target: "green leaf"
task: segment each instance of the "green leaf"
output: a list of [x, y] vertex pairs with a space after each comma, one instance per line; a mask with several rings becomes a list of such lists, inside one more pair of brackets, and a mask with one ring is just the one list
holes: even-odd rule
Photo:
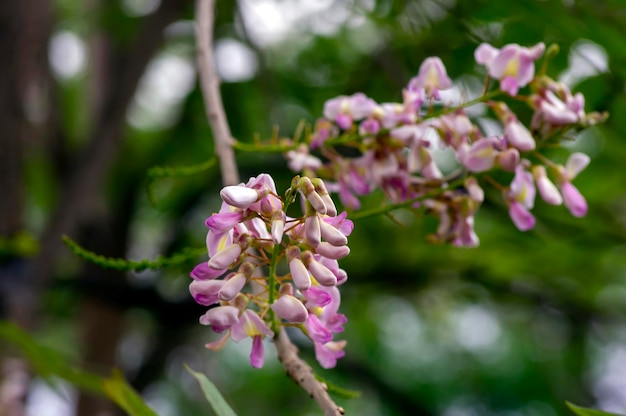
[[625, 416], [614, 413], [610, 413], [598, 410], [580, 407], [569, 402], [566, 402], [566, 404], [576, 415], [581, 416]]
[[187, 262], [200, 256], [206, 252], [206, 248], [196, 248], [188, 247], [179, 252], [168, 257], [162, 256], [158, 256], [156, 260], [128, 260], [120, 258], [109, 258], [88, 250], [82, 247], [66, 235], [62, 235], [62, 242], [74, 253], [85, 260], [105, 268], [109, 268], [122, 271], [133, 271], [140, 272], [147, 269], [156, 270], [173, 266]]
[[228, 404], [220, 393], [217, 388], [204, 374], [192, 371], [185, 363], [185, 367], [188, 372], [196, 378], [200, 385], [205, 397], [212, 407], [217, 416], [236, 416], [236, 414]]
[[102, 388], [106, 395], [116, 403], [131, 416], [157, 416], [157, 414], [145, 403], [140, 395], [128, 384], [120, 370], [114, 370], [109, 378], [102, 380]]
[[196, 174], [212, 168], [217, 163], [217, 157], [212, 158], [199, 164], [179, 167], [156, 166], [150, 169], [147, 174], [147, 182], [146, 186], [149, 199], [153, 206], [156, 206], [155, 184], [157, 180], [162, 178], [188, 176]]

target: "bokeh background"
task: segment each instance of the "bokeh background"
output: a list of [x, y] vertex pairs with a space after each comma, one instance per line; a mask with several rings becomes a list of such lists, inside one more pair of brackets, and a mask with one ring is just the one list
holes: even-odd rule
[[[401, 101], [401, 90], [428, 56], [441, 56], [456, 87], [446, 98], [459, 101], [479, 94], [485, 72], [472, 61], [478, 43], [559, 44], [560, 51], [547, 72], [585, 94], [587, 111], [610, 111], [608, 123], [581, 133], [566, 149], [589, 153], [593, 162], [575, 181], [590, 205], [588, 217], [574, 220], [564, 208], [536, 203], [537, 228], [522, 234], [511, 224], [498, 191], [491, 190], [475, 221], [481, 245], [474, 250], [427, 244], [424, 237], [437, 226], [432, 220], [397, 212], [398, 225], [384, 216], [357, 221], [350, 242], [352, 254], [341, 262], [350, 279], [342, 288], [348, 353], [335, 369], [318, 373], [341, 387], [362, 391], [360, 399], [337, 399], [350, 415], [551, 416], [570, 414], [564, 400], [626, 414], [626, 28], [626, 1], [536, 0], [462, 0], [380, 1], [370, 0], [219, 0], [215, 33], [215, 50], [227, 115], [234, 137], [245, 142], [270, 137], [276, 125], [282, 136], [290, 137], [301, 119], [314, 123], [327, 98], [362, 91], [379, 102]], [[212, 414], [183, 363], [210, 376], [239, 415], [319, 415], [316, 405], [285, 375], [269, 343], [265, 369], [253, 370], [248, 363], [249, 343], [230, 344], [220, 353], [202, 348], [215, 335], [197, 323], [205, 308], [193, 303], [188, 293], [189, 271], [200, 259], [167, 270], [125, 274], [86, 264], [61, 244], [60, 234], [68, 234], [86, 248], [108, 256], [141, 259], [204, 245], [204, 219], [219, 208], [220, 177], [216, 168], [189, 177], [165, 178], [156, 183], [157, 207], [151, 205], [146, 192], [147, 170], [154, 165], [178, 166], [202, 163], [213, 156], [213, 143], [197, 81], [192, 1], [178, 0], [2, 0], [0, 8], [0, 104], [0, 302], [2, 318], [21, 324], [43, 345], [57, 349], [83, 368], [104, 374], [117, 366], [161, 416]], [[102, 398], [86, 395], [62, 381], [52, 388], [35, 374], [26, 399], [28, 416], [117, 414], [121, 411]], [[291, 177], [280, 154], [237, 153], [242, 179], [270, 171], [285, 190]], [[305, 338], [293, 335], [305, 358], [313, 364], [313, 350]], [[471, 113], [486, 130], [493, 126], [480, 106]], [[552, 156], [562, 163], [567, 152], [556, 150]]]

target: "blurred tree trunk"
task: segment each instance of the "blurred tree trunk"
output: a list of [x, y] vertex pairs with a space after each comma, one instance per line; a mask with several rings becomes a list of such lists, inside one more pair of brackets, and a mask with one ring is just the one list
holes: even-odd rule
[[[35, 0], [5, 0], [0, 3], [0, 51], [4, 64], [0, 66], [0, 193], [0, 239], [11, 240], [24, 231], [25, 192], [23, 173], [23, 154], [39, 142], [45, 142], [43, 126], [47, 120], [49, 104], [49, 71], [47, 56], [47, 46], [52, 25], [51, 2]], [[26, 327], [33, 323], [28, 306], [33, 300], [27, 288], [29, 283], [24, 279], [22, 253], [16, 250], [8, 251], [0, 256], [0, 315]], [[25, 412], [24, 403], [30, 378], [26, 363], [19, 359], [1, 355], [0, 360], [0, 416], [20, 416]]]

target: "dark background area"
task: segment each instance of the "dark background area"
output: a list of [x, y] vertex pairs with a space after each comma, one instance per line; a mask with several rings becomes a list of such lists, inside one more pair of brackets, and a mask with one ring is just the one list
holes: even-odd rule
[[[487, 190], [488, 200], [475, 217], [481, 247], [472, 249], [427, 245], [424, 237], [436, 227], [434, 220], [396, 213], [401, 226], [382, 216], [357, 221], [349, 243], [353, 253], [341, 262], [350, 279], [342, 288], [348, 352], [335, 369], [318, 373], [340, 386], [362, 391], [360, 399], [337, 399], [350, 415], [567, 415], [564, 400], [626, 414], [626, 187], [623, 176], [626, 157], [626, 3], [620, 1], [528, 0], [320, 1], [218, 1], [215, 41], [223, 97], [233, 136], [244, 142], [270, 137], [275, 124], [289, 138], [301, 119], [314, 123], [328, 98], [362, 91], [379, 102], [401, 101], [401, 91], [428, 55], [441, 57], [461, 96], [479, 94], [485, 71], [474, 63], [473, 52], [480, 43], [559, 44], [560, 51], [547, 72], [585, 94], [587, 111], [610, 111], [608, 123], [583, 132], [567, 149], [589, 153], [593, 162], [574, 182], [589, 201], [588, 217], [576, 220], [562, 207], [549, 207], [537, 201], [535, 230], [519, 233], [509, 219], [499, 191]], [[204, 245], [205, 218], [219, 209], [220, 178], [217, 167], [190, 177], [160, 179], [156, 184], [157, 207], [150, 205], [145, 188], [148, 168], [157, 165], [177, 166], [201, 163], [213, 157], [213, 143], [196, 78], [192, 2], [179, 0], [77, 1], [3, 0], [0, 7], [0, 109], [0, 304], [2, 317], [28, 328], [42, 344], [57, 348], [89, 370], [105, 373], [118, 366], [161, 415], [211, 414], [182, 362], [210, 376], [239, 415], [318, 415], [313, 401], [285, 376], [270, 347], [264, 370], [253, 370], [248, 363], [249, 344], [230, 344], [220, 353], [202, 348], [215, 335], [197, 322], [204, 310], [188, 296], [189, 271], [200, 259], [158, 272], [121, 273], [84, 263], [61, 244], [60, 236], [66, 233], [88, 249], [108, 256], [141, 259]], [[30, 414], [93, 414], [111, 405], [98, 398], [78, 395], [70, 386], [60, 398], [42, 384], [33, 383], [28, 400]], [[282, 155], [237, 153], [242, 179], [269, 171], [283, 191], [292, 179]], [[306, 359], [314, 362], [311, 343], [293, 334]], [[558, 149], [551, 156], [563, 163], [567, 152]]]

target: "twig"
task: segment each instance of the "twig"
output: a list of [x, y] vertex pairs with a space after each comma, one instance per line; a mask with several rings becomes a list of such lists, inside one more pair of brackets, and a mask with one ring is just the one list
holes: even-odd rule
[[[214, 19], [214, 8], [215, 0], [197, 0], [196, 22], [199, 74], [207, 115], [214, 135], [216, 152], [220, 161], [223, 185], [233, 185], [239, 182], [237, 167], [232, 147], [233, 141], [224, 110], [219, 87], [219, 79], [215, 69], [212, 51], [212, 38]], [[315, 378], [311, 367], [298, 356], [298, 349], [290, 340], [284, 329], [280, 329], [274, 340], [279, 359], [285, 368], [289, 376], [307, 392], [318, 404], [323, 411], [325, 416], [341, 416], [345, 411], [339, 406], [335, 404], [328, 394], [326, 385]]]
[[339, 416], [345, 413], [343, 408], [335, 404], [327, 392], [327, 388], [325, 384], [318, 381], [314, 376], [312, 368], [298, 356], [298, 349], [290, 340], [284, 329], [281, 329], [274, 340], [279, 360], [285, 368], [289, 376], [298, 384], [317, 402], [319, 406], [324, 412], [324, 416]]
[[220, 91], [220, 80], [216, 71], [212, 48], [213, 38], [214, 10], [215, 0], [198, 0], [196, 10], [196, 36], [200, 84], [203, 95], [206, 113], [213, 132], [215, 143], [215, 151], [220, 161], [221, 174], [224, 185], [235, 185], [239, 183], [239, 177], [232, 147], [232, 137], [223, 106]]

